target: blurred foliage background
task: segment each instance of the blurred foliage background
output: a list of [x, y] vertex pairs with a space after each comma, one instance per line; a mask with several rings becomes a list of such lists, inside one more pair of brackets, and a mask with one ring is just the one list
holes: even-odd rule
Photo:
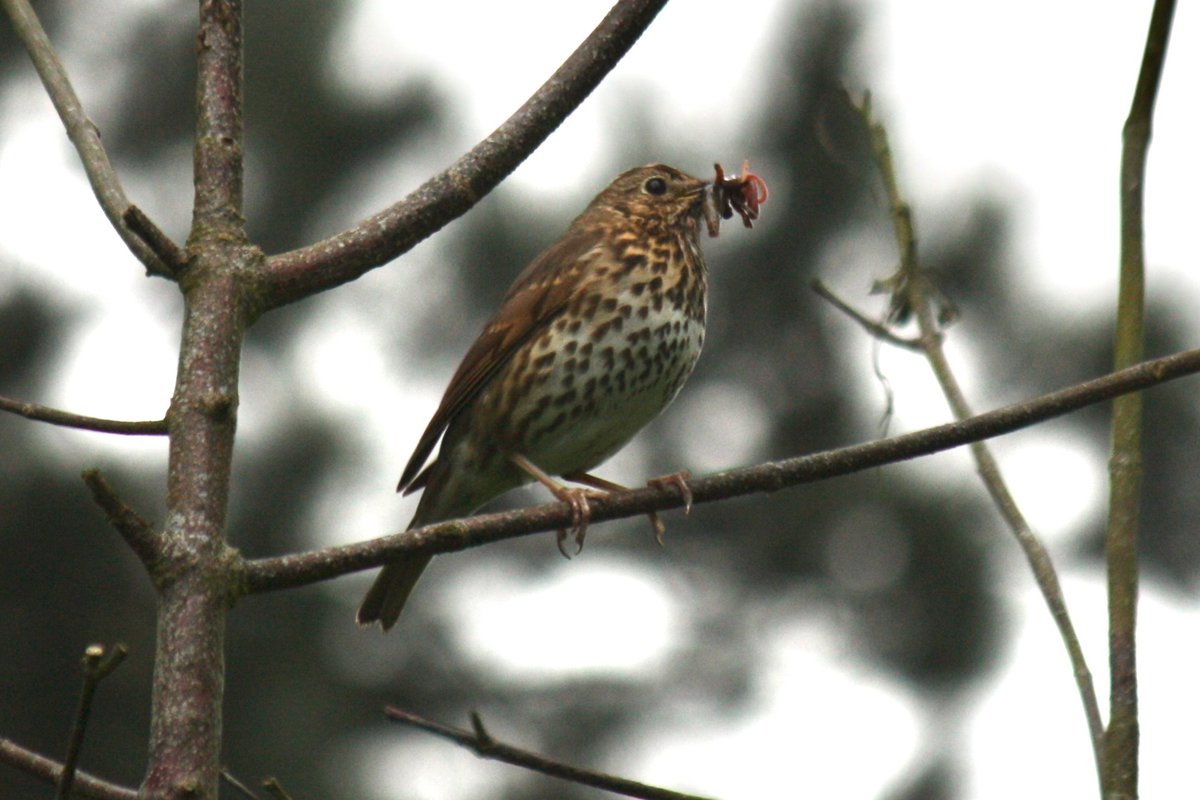
[[[543, 536], [442, 560], [389, 638], [355, 631], [351, 615], [362, 581], [246, 599], [232, 614], [228, 636], [227, 764], [244, 780], [274, 774], [299, 798], [360, 798], [382, 790], [364, 764], [382, 752], [426, 747], [425, 737], [389, 726], [379, 712], [386, 701], [453, 724], [478, 707], [497, 733], [566, 761], [618, 770], [632, 747], [655, 747], [654, 731], [739, 712], [758, 678], [768, 621], [821, 609], [847, 631], [861, 657], [907, 684], [932, 714], [949, 721], [1005, 651], [1006, 611], [995, 590], [1016, 550], [972, 476], [940, 486], [905, 465], [783, 492], [669, 515], [668, 548], [657, 551], [640, 519], [592, 532], [582, 564], [596, 551], [683, 583], [688, 617], [669, 660], [639, 674], [582, 674], [566, 680], [514, 680], [464, 649], [432, 583], [479, 580], [490, 571], [536, 581], [558, 557]], [[627, 104], [629, 139], [612, 146], [612, 163], [587, 168], [613, 175], [630, 165], [663, 159], [704, 175], [711, 160], [747, 153], [774, 189], [761, 226], [746, 236], [732, 226], [709, 250], [712, 285], [707, 351], [677, 404], [634, 448], [647, 477], [690, 466], [732, 465], [707, 427], [746, 433], [733, 449], [742, 464], [872, 439], [883, 410], [882, 391], [870, 382], [862, 333], [808, 290], [818, 275], [863, 298], [870, 279], [890, 273], [893, 258], [845, 272], [829, 255], [852, 237], [880, 242], [874, 252], [889, 254], [888, 219], [855, 123], [841, 100], [842, 87], [872, 84], [853, 56], [860, 27], [855, 4], [797, 4], [764, 60], [772, 103], [720, 154], [678, 152], [635, 97]], [[153, 594], [139, 566], [91, 505], [77, 473], [96, 464], [68, 462], [48, 440], [69, 434], [0, 414], [0, 641], [0, 734], [48, 755], [60, 754], [77, 696], [79, 658], [88, 642], [127, 642], [133, 655], [101, 688], [82, 766], [130, 786], [140, 779], [147, 733], [154, 630]], [[456, 114], [433, 75], [416, 74], [388, 97], [349, 98], [321, 77], [322, 58], [347, 4], [327, 0], [246, 4], [250, 232], [268, 253], [294, 247], [355, 219], [344, 207], [356, 175], [399, 167], [408, 150], [455, 139]], [[984, 191], [943, 201], [957, 213], [935, 222], [918, 217], [924, 263], [963, 314], [950, 336], [964, 338], [986, 375], [979, 408], [1010, 401], [1102, 373], [1109, 360], [1108, 321], [1029, 312], [1030, 301], [1013, 279], [1005, 200]], [[377, 317], [389, 293], [413, 292], [403, 259], [348, 290], [385, 296], [362, 310], [377, 327], [403, 329], [390, 343], [442, 381], [512, 277], [579, 209], [531, 206], [502, 190], [438, 237], [447, 288], [403, 320]], [[347, 436], [345, 416], [301, 397], [275, 407], [267, 433], [242, 430], [230, 538], [248, 556], [279, 554], [314, 545], [324, 513], [317, 503], [364, 462], [362, 437]], [[175, 198], [165, 208], [186, 207], [193, 78], [191, 18], [168, 6], [140, 14], [132, 45], [92, 63], [120, 63], [119, 102], [96, 113], [117, 168]], [[1189, 394], [1171, 386], [1147, 396], [1147, 412], [1173, 421], [1148, 427], [1144, 549], [1149, 569], [1191, 589], [1200, 566], [1197, 496], [1186, 465], [1198, 422]], [[36, 283], [0, 287], [0, 394], [36, 400], [49, 396], [55, 370], [86, 312]], [[274, 313], [253, 330], [247, 351], [246, 405], [262, 380], [288, 388], [328, 297]], [[895, 800], [955, 798], [959, 769], [953, 736], [924, 748], [919, 764], [889, 790]], [[135, 508], [161, 520], [161, 459], [113, 456], [99, 465]], [[491, 798], [592, 797], [595, 793], [497, 766]], [[1106, 441], [1107, 413], [1095, 408], [1044, 427], [1051, 434]], [[0, 81], [28, 80], [29, 64], [6, 25], [0, 25]], [[6, 767], [0, 770], [0, 795], [16, 800], [46, 796], [47, 788]], [[1066, 562], [1099, 559], [1101, 522], [1096, 518]], [[38, 6], [55, 41], [73, 6], [44, 2]], [[172, 289], [159, 286], [142, 299], [173, 313]], [[1170, 330], [1157, 329], [1149, 353], [1178, 348]], [[401, 779], [385, 796], [458, 797], [452, 790], [408, 794]], [[166, 223], [181, 237], [187, 216], [167, 210]], [[509, 505], [544, 499], [528, 491], [506, 499]], [[379, 521], [379, 535], [399, 528], [399, 518]], [[752, 421], [729, 419], [740, 408], [754, 411]]]

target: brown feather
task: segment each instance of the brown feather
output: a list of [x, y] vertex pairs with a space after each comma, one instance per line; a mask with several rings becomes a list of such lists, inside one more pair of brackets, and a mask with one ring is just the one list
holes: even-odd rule
[[[493, 374], [503, 366], [520, 346], [546, 328], [568, 304], [588, 263], [603, 254], [605, 246], [598, 230], [585, 226], [573, 226], [569, 234], [536, 257], [517, 278], [498, 310], [469, 349], [451, 380], [439, 406], [419, 440], [396, 489], [407, 494], [423, 486], [429, 478], [421, 471], [441, 436], [456, 414], [474, 399]], [[576, 264], [574, 269], [564, 274], [562, 264]], [[529, 291], [535, 285], [540, 291]]]

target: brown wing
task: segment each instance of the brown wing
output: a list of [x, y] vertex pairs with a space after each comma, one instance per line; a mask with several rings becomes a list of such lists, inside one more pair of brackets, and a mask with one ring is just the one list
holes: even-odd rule
[[473, 400], [492, 375], [508, 361], [519, 346], [545, 329], [562, 310], [578, 287], [586, 265], [603, 253], [603, 241], [596, 230], [574, 225], [570, 232], [532, 261], [516, 279], [495, 315], [491, 318], [466, 354], [449, 384], [440, 405], [421, 437], [400, 479], [397, 491], [412, 492], [425, 482], [417, 477], [437, 442], [456, 415]]

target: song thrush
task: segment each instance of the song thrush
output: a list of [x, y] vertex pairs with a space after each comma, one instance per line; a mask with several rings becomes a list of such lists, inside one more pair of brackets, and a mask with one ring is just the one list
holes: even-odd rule
[[[524, 269], [463, 359], [401, 477], [397, 491], [425, 490], [409, 528], [464, 516], [509, 489], [537, 480], [575, 508], [576, 525], [587, 525], [583, 490], [559, 486], [550, 476], [557, 475], [598, 488], [615, 486], [585, 473], [613, 455], [671, 402], [696, 363], [704, 339], [707, 277], [699, 242], [701, 218], [715, 220], [708, 184], [663, 164], [627, 170], [602, 191], [571, 224], [563, 236]], [[406, 557], [385, 566], [358, 610], [358, 623], [392, 627], [431, 556]], [[424, 466], [439, 438], [443, 439], [437, 459]]]

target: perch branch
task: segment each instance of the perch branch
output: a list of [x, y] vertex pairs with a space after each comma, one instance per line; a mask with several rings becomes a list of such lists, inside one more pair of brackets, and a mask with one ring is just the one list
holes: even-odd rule
[[387, 706], [384, 712], [389, 718], [459, 744], [483, 758], [500, 761], [581, 785], [597, 788], [620, 795], [648, 800], [705, 800], [705, 798], [664, 789], [619, 777], [571, 766], [538, 754], [496, 741], [486, 730], [478, 713], [471, 712], [472, 731], [467, 731], [426, 719], [395, 707]]
[[590, 93], [625, 54], [665, 4], [666, 0], [620, 0], [587, 38], [559, 68], [507, 121], [443, 172], [431, 178], [404, 199], [343, 232], [315, 244], [268, 258], [260, 296], [263, 311], [286, 304], [354, 279], [395, 258], [470, 209], [539, 146]]
[[[1200, 348], [1162, 357], [1058, 391], [962, 420], [907, 434], [823, 452], [728, 471], [686, 481], [696, 504], [760, 492], [773, 492], [791, 486], [827, 479], [935, 453], [1008, 433], [1104, 401], [1200, 371]], [[377, 566], [405, 554], [453, 552], [535, 532], [555, 530], [569, 526], [573, 517], [569, 504], [551, 503], [530, 508], [439, 523], [367, 541], [286, 556], [248, 560], [240, 565], [241, 577], [234, 591], [247, 593], [277, 590], [305, 585]], [[676, 485], [622, 491], [589, 501], [592, 523], [681, 507], [685, 502]]]

